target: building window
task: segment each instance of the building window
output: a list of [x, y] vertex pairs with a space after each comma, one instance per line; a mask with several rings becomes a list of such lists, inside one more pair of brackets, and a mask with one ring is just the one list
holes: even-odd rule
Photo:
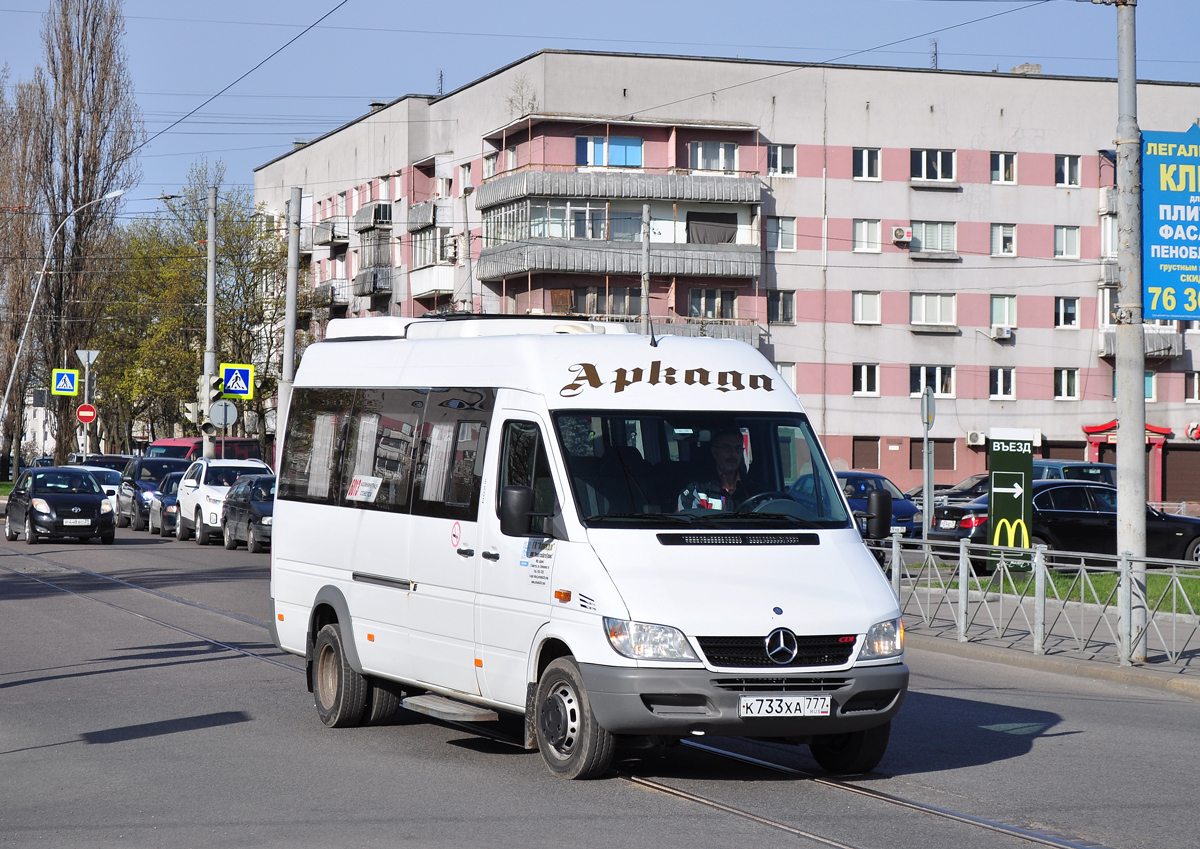
[[796, 247], [796, 219], [792, 217], [767, 217], [766, 222], [767, 251], [794, 251]]
[[880, 180], [880, 149], [872, 148], [854, 148], [853, 153], [853, 178], [857, 180]]
[[470, 162], [460, 166], [459, 171], [460, 178], [459, 185], [460, 193], [466, 194], [469, 186], [473, 191], [472, 174], [472, 166]]
[[1080, 178], [1080, 155], [1055, 155], [1055, 185], [1062, 187], [1077, 187], [1081, 185]]
[[1054, 327], [1059, 328], [1068, 328], [1079, 329], [1079, 297], [1055, 297]]
[[642, 167], [642, 139], [633, 137], [578, 136], [576, 140], [576, 165], [583, 167]]
[[[955, 458], [955, 449], [956, 441], [952, 439], [930, 439], [935, 470], [952, 470], [956, 469]], [[923, 468], [923, 440], [914, 438], [910, 442], [910, 469], [919, 470]]]
[[412, 241], [413, 269], [418, 269], [438, 263], [454, 262], [455, 245], [448, 228], [440, 227], [428, 227], [417, 231], [412, 234]]
[[1098, 291], [1098, 298], [1099, 324], [1103, 327], [1116, 325], [1115, 313], [1118, 301], [1118, 292], [1117, 288], [1101, 287]]
[[[1156, 373], [1152, 371], [1148, 370], [1144, 372], [1144, 399], [1148, 402], [1153, 402], [1157, 400], [1156, 395]], [[1112, 393], [1114, 401], [1116, 400], [1116, 375], [1115, 368], [1112, 377]], [[1185, 380], [1185, 392], [1191, 392], [1191, 387]], [[1190, 394], [1185, 394], [1185, 401], [1191, 401], [1193, 400]], [[1194, 373], [1188, 373], [1187, 378], [1190, 378]]]
[[1054, 400], [1079, 400], [1079, 370], [1075, 368], [1055, 368], [1054, 373]]
[[991, 152], [991, 182], [997, 184], [1016, 184], [1016, 154], [1009, 152]]
[[1079, 227], [1071, 226], [1055, 226], [1055, 258], [1064, 258], [1078, 259], [1080, 255]]
[[788, 362], [776, 362], [775, 367], [789, 388], [795, 393], [796, 391], [796, 364]]
[[494, 152], [488, 154], [483, 157], [483, 179], [487, 179], [495, 176], [497, 172], [498, 153]]
[[877, 325], [881, 323], [881, 292], [854, 291], [853, 296], [853, 324], [868, 324]]
[[935, 396], [939, 398], [955, 398], [955, 384], [954, 367], [950, 365], [910, 365], [910, 396], [920, 396], [927, 385], [933, 387]]
[[877, 253], [881, 251], [881, 220], [854, 219], [853, 224], [853, 236], [852, 251], [857, 252], [868, 252]]
[[990, 372], [990, 400], [1008, 400], [1015, 399], [1015, 369], [1008, 367], [991, 367]]
[[779, 290], [768, 290], [767, 294], [768, 306], [768, 323], [773, 324], [793, 324], [795, 320], [794, 311], [795, 293], [791, 291]]
[[913, 237], [910, 243], [910, 251], [919, 252], [955, 253], [956, 248], [956, 227], [954, 222], [940, 222], [912, 221], [911, 225], [913, 232]]
[[796, 173], [796, 154], [794, 145], [768, 145], [767, 152], [768, 156], [767, 171], [769, 176], [775, 176], [794, 177]]
[[956, 326], [955, 295], [951, 293], [912, 293], [910, 297], [910, 324], [917, 325]]
[[734, 143], [710, 141], [692, 141], [690, 145], [690, 166], [691, 170], [732, 172], [737, 170], [737, 151], [738, 145]]
[[879, 364], [871, 364], [855, 363], [853, 367], [852, 388], [852, 395], [860, 397], [879, 397]]
[[1200, 372], [1193, 371], [1185, 373], [1185, 402], [1190, 403], [1200, 403]]
[[1015, 241], [1015, 224], [991, 224], [991, 256], [1016, 256]]
[[991, 308], [991, 326], [1017, 327], [1017, 297], [1013, 295], [992, 295], [990, 300]]
[[1101, 235], [1101, 255], [1105, 258], [1117, 258], [1119, 245], [1117, 219], [1116, 215], [1102, 215], [1100, 219]]
[[690, 290], [690, 314], [691, 318], [714, 319], [732, 319], [736, 317], [735, 312], [736, 292], [732, 290], [694, 288]]
[[517, 168], [517, 147], [513, 145], [506, 148], [506, 170], [513, 170]]
[[912, 180], [943, 181], [953, 181], [955, 177], [955, 151], [949, 150], [912, 149], [910, 153], [910, 161], [911, 165], [910, 174]]
[[880, 441], [879, 437], [855, 437], [852, 442], [852, 467], [856, 469], [864, 469], [875, 470], [879, 468]]

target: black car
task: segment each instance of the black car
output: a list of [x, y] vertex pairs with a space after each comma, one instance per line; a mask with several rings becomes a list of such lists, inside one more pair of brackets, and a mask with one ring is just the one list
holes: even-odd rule
[[150, 533], [165, 536], [174, 535], [176, 526], [178, 514], [177, 497], [180, 483], [183, 477], [184, 472], [173, 472], [165, 476], [154, 493], [149, 508], [149, 517], [148, 521]]
[[146, 530], [148, 524], [150, 505], [161, 481], [171, 472], [184, 472], [190, 464], [188, 460], [167, 458], [138, 458], [128, 461], [123, 468], [121, 484], [119, 489], [116, 521], [119, 528], [131, 525], [134, 531]]
[[[1068, 480], [1036, 480], [1032, 482], [1033, 498], [1033, 524], [1030, 530], [1029, 546], [1045, 545], [1052, 550], [1108, 554], [1116, 554], [1116, 488], [1105, 484]], [[1200, 519], [1167, 514], [1147, 506], [1146, 526], [1147, 556], [1200, 562]], [[930, 539], [952, 542], [965, 538], [973, 543], [992, 544], [988, 520], [988, 498], [986, 494], [968, 504], [943, 506], [936, 509]], [[1007, 536], [1001, 543], [1008, 545]]]
[[239, 478], [227, 492], [224, 499], [222, 525], [225, 549], [234, 550], [244, 540], [250, 553], [258, 553], [270, 544], [276, 479], [274, 475], [252, 475]]
[[59, 467], [27, 469], [17, 480], [7, 502], [5, 524], [5, 539], [12, 542], [22, 533], [29, 545], [37, 544], [41, 538], [74, 538], [84, 541], [98, 535], [104, 544], [112, 544], [116, 535], [112, 509], [108, 498], [93, 476], [85, 470]]
[[120, 473], [133, 458], [131, 455], [111, 454], [89, 454], [80, 460], [78, 464], [83, 465], [104, 467]]

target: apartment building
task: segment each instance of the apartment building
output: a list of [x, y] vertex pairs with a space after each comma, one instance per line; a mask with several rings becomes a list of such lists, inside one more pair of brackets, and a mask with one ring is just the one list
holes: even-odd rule
[[[1042, 76], [1027, 65], [1008, 73], [981, 73], [546, 50], [442, 96], [406, 95], [258, 167], [255, 198], [282, 215], [292, 186], [304, 189], [302, 249], [316, 297], [311, 319], [318, 334], [328, 317], [470, 309], [492, 313], [573, 313], [631, 322], [640, 312], [642, 205], [651, 207], [650, 311], [656, 333], [733, 337], [758, 346], [801, 397], [837, 466], [879, 470], [905, 489], [920, 479], [919, 393], [928, 384], [936, 393], [935, 460], [937, 482], [955, 482], [985, 469], [984, 435], [992, 427], [1035, 427], [1043, 456], [1113, 461], [1115, 447], [1113, 376], [1116, 268], [1114, 164], [1115, 80]], [[1152, 499], [1200, 500], [1200, 445], [1190, 424], [1200, 419], [1200, 365], [1193, 361], [1200, 325], [1164, 321], [1146, 327], [1147, 468]], [[1200, 85], [1154, 82], [1139, 86], [1140, 123], [1144, 129], [1184, 130], [1200, 116]]]

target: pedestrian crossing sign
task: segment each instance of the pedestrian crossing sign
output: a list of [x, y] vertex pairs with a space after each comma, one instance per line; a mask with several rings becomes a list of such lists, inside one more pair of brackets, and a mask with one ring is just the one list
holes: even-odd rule
[[51, 394], [62, 396], [77, 396], [79, 392], [79, 371], [67, 369], [53, 369], [52, 376]]
[[230, 398], [253, 399], [254, 385], [254, 366], [250, 364], [224, 364], [220, 364], [220, 374], [223, 380], [223, 397]]

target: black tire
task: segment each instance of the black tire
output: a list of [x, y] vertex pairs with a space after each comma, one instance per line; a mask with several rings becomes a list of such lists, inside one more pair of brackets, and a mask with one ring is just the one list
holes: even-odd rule
[[332, 728], [354, 727], [361, 724], [368, 696], [368, 684], [365, 678], [350, 667], [344, 649], [339, 625], [335, 623], [324, 626], [318, 633], [313, 652], [313, 690], [316, 709], [323, 724]]
[[1197, 537], [1189, 543], [1185, 550], [1184, 559], [1194, 562], [1200, 563], [1200, 537]]
[[5, 520], [4, 533], [6, 541], [12, 542], [16, 540], [18, 536], [18, 532], [11, 527], [11, 521], [6, 512]]
[[224, 548], [231, 551], [236, 549], [238, 546], [237, 539], [233, 536], [232, 529], [227, 521], [222, 524], [222, 533]]
[[394, 682], [368, 677], [369, 692], [364, 715], [364, 724], [373, 725], [385, 724], [393, 718], [399, 709], [402, 689]]
[[264, 545], [255, 532], [253, 524], [249, 524], [247, 532], [247, 548], [250, 553], [260, 553], [264, 551]]
[[188, 541], [190, 534], [183, 521], [181, 516], [178, 516], [176, 520], [175, 537], [177, 541]]
[[120, 509], [118, 509], [116, 517], [116, 525], [119, 529], [126, 527], [131, 523]]
[[101, 543], [105, 545], [112, 545], [115, 540], [115, 532], [103, 535], [100, 538]]
[[208, 545], [210, 541], [209, 533], [204, 527], [202, 512], [198, 509], [195, 515], [194, 531], [197, 544], [203, 546]]
[[869, 729], [837, 735], [816, 738], [808, 744], [813, 757], [822, 768], [833, 774], [858, 774], [872, 771], [884, 757], [890, 737], [890, 720], [885, 724]]
[[145, 531], [147, 526], [138, 507], [134, 504], [133, 514], [131, 522], [132, 529], [137, 532]]
[[557, 658], [544, 671], [538, 683], [534, 704], [537, 742], [543, 758], [552, 775], [566, 779], [590, 779], [604, 775], [611, 763], [615, 746], [615, 737], [596, 722], [578, 667], [571, 656]]
[[29, 545], [34, 545], [38, 544], [40, 537], [34, 528], [31, 515], [27, 513], [25, 525], [25, 542]]

